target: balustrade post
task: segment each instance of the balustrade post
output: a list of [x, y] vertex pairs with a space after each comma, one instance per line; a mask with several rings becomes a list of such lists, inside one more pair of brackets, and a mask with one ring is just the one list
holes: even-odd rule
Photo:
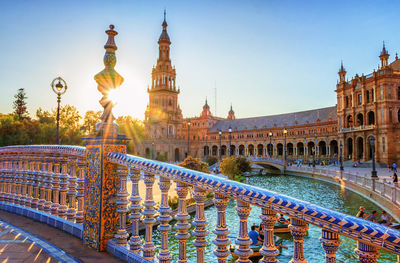
[[52, 186], [53, 200], [51, 206], [51, 214], [56, 215], [58, 214], [59, 200], [59, 194], [60, 186], [59, 182], [60, 170], [60, 166], [59, 159], [57, 158], [55, 158], [54, 169], [52, 176]]
[[227, 247], [231, 242], [229, 238], [227, 238], [230, 232], [228, 229], [226, 222], [226, 216], [225, 212], [227, 205], [230, 199], [219, 194], [215, 194], [214, 200], [214, 204], [217, 210], [217, 222], [215, 230], [213, 232], [216, 236], [213, 242], [217, 247], [214, 251], [214, 253], [217, 257], [218, 263], [226, 263], [227, 257], [231, 254]]
[[76, 187], [77, 187], [76, 180], [77, 182], [76, 170], [77, 164], [76, 159], [72, 159], [74, 160], [70, 160], [70, 173], [68, 179], [68, 190], [67, 194], [68, 202], [68, 209], [66, 214], [67, 216], [67, 220], [72, 221], [74, 221], [76, 216], [76, 208], [75, 210], [77, 192]]
[[31, 174], [32, 176], [33, 195], [31, 200], [30, 207], [35, 209], [38, 207], [39, 197], [39, 186], [40, 166], [40, 156], [39, 158], [36, 154], [34, 157], [33, 166], [33, 170]]
[[11, 202], [11, 161], [11, 157], [9, 154], [7, 157], [6, 166], [6, 170], [5, 175], [6, 173], [6, 190], [5, 201], [7, 202]]
[[52, 182], [53, 168], [53, 164], [52, 160], [50, 156], [47, 156], [47, 171], [45, 175], [45, 183], [46, 201], [44, 204], [44, 211], [48, 213], [52, 212], [51, 211], [52, 199], [51, 195], [52, 193]]
[[39, 177], [38, 190], [38, 200], [38, 210], [44, 211], [44, 205], [46, 201], [45, 198], [45, 192], [46, 172], [46, 166], [47, 164], [43, 155], [41, 155], [39, 161], [41, 165], [40, 169], [38, 173]]
[[342, 242], [339, 238], [339, 234], [325, 229], [322, 229], [322, 231], [320, 239], [319, 239], [322, 244], [322, 246], [325, 251], [325, 263], [336, 263], [336, 251], [338, 250], [339, 246]]
[[141, 250], [141, 239], [139, 235], [139, 223], [141, 216], [140, 212], [142, 208], [140, 204], [141, 199], [139, 195], [139, 191], [138, 184], [141, 176], [140, 172], [130, 168], [130, 177], [132, 185], [132, 192], [131, 196], [129, 200], [132, 203], [129, 207], [131, 213], [129, 216], [132, 226], [132, 235], [129, 241], [130, 250], [138, 255]]
[[20, 204], [21, 199], [22, 181], [22, 169], [21, 156], [22, 155], [18, 154], [16, 156], [16, 166], [14, 170], [15, 189], [15, 198], [14, 203], [16, 204]]
[[31, 206], [31, 202], [33, 198], [33, 191], [34, 179], [33, 170], [34, 164], [33, 159], [33, 155], [31, 155], [28, 157], [27, 164], [27, 168], [28, 166], [27, 173], [27, 196], [25, 200], [25, 206], [29, 207]]
[[206, 198], [207, 192], [201, 188], [195, 187], [194, 190], [194, 198], [196, 202], [196, 215], [194, 220], [193, 225], [195, 225], [195, 229], [193, 232], [194, 236], [196, 237], [193, 243], [196, 248], [197, 252], [197, 263], [201, 263], [205, 261], [205, 248], [208, 243], [205, 238], [209, 232], [205, 229], [208, 224], [205, 218], [204, 209], [204, 205]]
[[176, 239], [178, 239], [179, 243], [179, 258], [178, 263], [187, 263], [186, 252], [186, 245], [187, 241], [190, 236], [188, 232], [190, 225], [188, 221], [190, 217], [187, 211], [186, 203], [187, 199], [187, 195], [189, 190], [187, 185], [181, 182], [177, 182], [177, 186], [176, 188], [178, 199], [178, 212], [175, 218], [178, 221], [175, 225], [177, 232], [175, 235]]
[[289, 228], [293, 237], [294, 242], [294, 246], [293, 257], [289, 262], [290, 263], [306, 263], [307, 261], [305, 260], [303, 248], [303, 238], [307, 233], [308, 227], [307, 223], [301, 220], [295, 218], [291, 218]]
[[127, 207], [128, 203], [127, 197], [130, 196], [128, 195], [126, 183], [127, 185], [127, 168], [123, 166], [119, 165], [118, 173], [120, 178], [120, 189], [118, 194], [117, 195], [118, 199], [117, 199], [116, 203], [118, 207], [117, 211], [119, 214], [119, 228], [116, 234], [115, 235], [116, 243], [120, 245], [126, 245], [127, 243], [128, 234], [126, 230], [126, 214], [128, 211]]
[[69, 176], [68, 175], [68, 170], [67, 172], [68, 166], [67, 158], [63, 157], [61, 159], [61, 172], [59, 176], [60, 181], [59, 182], [60, 188], [59, 192], [60, 198], [60, 204], [57, 210], [58, 216], [65, 219], [68, 208], [66, 204], [67, 193], [68, 191], [68, 186], [67, 188], [68, 183], [67, 181]]
[[161, 201], [159, 209], [159, 215], [158, 220], [161, 224], [157, 227], [161, 234], [161, 248], [159, 253], [157, 257], [160, 263], [169, 263], [172, 257], [172, 255], [168, 248], [168, 233], [171, 228], [169, 222], [172, 218], [170, 214], [172, 211], [168, 204], [168, 192], [170, 188], [171, 184], [169, 179], [164, 177], [160, 177], [159, 187], [161, 192]]
[[155, 181], [154, 174], [144, 173], [144, 180], [146, 188], [146, 197], [143, 203], [144, 209], [142, 213], [145, 217], [142, 222], [144, 223], [146, 228], [145, 231], [145, 242], [142, 249], [143, 253], [143, 258], [147, 260], [153, 260], [155, 250], [155, 246], [152, 239], [152, 227], [156, 221], [154, 218], [156, 211], [154, 208], [155, 202], [153, 199], [153, 185]]
[[76, 223], [81, 224], [83, 223], [84, 219], [84, 211], [83, 213], [84, 205], [84, 194], [85, 170], [85, 166], [83, 160], [79, 160], [78, 163], [78, 171], [77, 188], [76, 186], [77, 194], [76, 196], [77, 200], [77, 206], [76, 219]]
[[251, 263], [251, 260], [248, 258], [252, 255], [253, 251], [249, 248], [249, 246], [252, 242], [248, 235], [248, 232], [247, 219], [250, 213], [251, 209], [250, 205], [248, 203], [238, 200], [237, 201], [237, 205], [236, 210], [239, 217], [240, 222], [239, 229], [239, 234], [236, 240], [236, 245], [237, 243], [238, 247], [235, 251], [235, 253], [240, 258], [235, 262], [240, 263]]
[[4, 160], [4, 156], [2, 153], [0, 156], [0, 201], [4, 201], [5, 185], [5, 173], [4, 164], [5, 164]]
[[11, 199], [11, 203], [16, 203], [16, 183], [15, 174], [16, 170], [17, 162], [15, 161], [16, 155], [13, 155], [13, 159], [11, 163], [11, 167], [10, 176], [11, 187], [10, 191], [11, 193], [10, 197]]
[[260, 254], [264, 256], [263, 257], [260, 262], [265, 263], [273, 263], [278, 262], [280, 261], [275, 258], [279, 255], [279, 251], [275, 245], [274, 236], [274, 227], [276, 222], [278, 218], [275, 211], [270, 209], [262, 208], [262, 214], [260, 217], [262, 221], [263, 227], [264, 225], [264, 241], [263, 246], [260, 250]]
[[357, 247], [354, 251], [358, 257], [360, 263], [376, 263], [377, 261], [377, 259], [380, 255], [380, 251], [379, 253], [378, 248], [372, 245], [366, 244], [359, 241], [357, 241]]

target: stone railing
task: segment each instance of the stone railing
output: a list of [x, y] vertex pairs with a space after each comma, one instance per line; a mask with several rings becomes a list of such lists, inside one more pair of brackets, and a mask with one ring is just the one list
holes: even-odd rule
[[[232, 233], [237, 233], [235, 254], [239, 256], [238, 262], [248, 262], [252, 252], [250, 247], [251, 241], [248, 235], [247, 220], [253, 205], [261, 208], [261, 216], [265, 239], [260, 253], [264, 256], [261, 262], [276, 262], [278, 252], [273, 236], [277, 213], [281, 213], [291, 218], [290, 230], [294, 240], [294, 249], [292, 262], [306, 262], [303, 250], [303, 238], [307, 232], [309, 223], [321, 228], [321, 241], [327, 262], [335, 262], [337, 250], [341, 242], [339, 235], [347, 236], [357, 241], [355, 252], [361, 262], [377, 262], [380, 248], [399, 255], [400, 251], [400, 232], [380, 225], [267, 190], [207, 174], [190, 170], [174, 165], [133, 156], [118, 152], [110, 152], [88, 160], [88, 155], [98, 153], [81, 147], [55, 146], [31, 146], [29, 147], [10, 147], [0, 148], [0, 208], [23, 215], [64, 230], [85, 240], [85, 234], [93, 236], [87, 213], [92, 213], [99, 208], [88, 206], [90, 199], [98, 200], [100, 194], [88, 187], [88, 173], [105, 166], [107, 171], [115, 171], [116, 180], [105, 186], [119, 189], [115, 195], [107, 196], [108, 209], [115, 209], [118, 220], [109, 219], [103, 215], [100, 220], [107, 220], [101, 229], [112, 229], [113, 236], [107, 237], [107, 250], [122, 259], [131, 262], [171, 262], [173, 252], [177, 254], [180, 262], [194, 261], [186, 256], [186, 252], [190, 235], [188, 230], [191, 226], [187, 209], [188, 194], [192, 187], [196, 208], [193, 231], [197, 262], [204, 262], [208, 231], [205, 227], [208, 223], [204, 211], [204, 205], [207, 193], [214, 192], [214, 202], [217, 212], [217, 218], [214, 243], [216, 247], [214, 253], [219, 262], [225, 262], [231, 252], [228, 248], [230, 241], [225, 212], [229, 199], [235, 199], [237, 215], [240, 223], [238, 229], [232, 229]], [[168, 194], [172, 180], [176, 183], [176, 194], [178, 198], [178, 210], [175, 218], [176, 238], [179, 248], [175, 251], [169, 251], [168, 237], [171, 226], [172, 215], [168, 202]], [[157, 210], [153, 195], [153, 189], [156, 177], [160, 179], [158, 184], [161, 194], [161, 201]], [[157, 223], [161, 239], [159, 248], [153, 241], [153, 226]], [[143, 179], [145, 195], [143, 199], [139, 194], [139, 183]], [[144, 240], [139, 233], [139, 223], [145, 227]], [[131, 224], [131, 231], [127, 230], [126, 223], [128, 211]], [[132, 184], [131, 194], [128, 193], [127, 184], [128, 177]]]
[[301, 172], [305, 172], [329, 177], [339, 179], [343, 182], [349, 182], [363, 188], [367, 190], [378, 194], [385, 199], [400, 208], [400, 187], [397, 187], [384, 179], [373, 179], [370, 174], [361, 174], [357, 172], [348, 172], [331, 169], [321, 168], [303, 167], [289, 166], [286, 171]]
[[360, 131], [366, 130], [370, 130], [375, 128], [375, 125], [360, 125], [362, 126], [358, 126], [346, 128], [342, 128], [341, 131], [343, 132]]
[[[124, 154], [110, 152], [108, 156], [108, 161], [118, 165], [122, 171], [118, 204], [119, 219], [119, 229], [114, 239], [108, 242], [108, 250], [124, 259], [128, 259], [140, 256], [151, 262], [156, 258], [161, 262], [170, 262], [173, 253], [179, 254], [179, 262], [187, 262], [186, 249], [190, 226], [188, 222], [189, 216], [186, 209], [187, 195], [190, 187], [194, 187], [194, 198], [196, 202], [196, 215], [193, 223], [195, 227], [193, 233], [195, 237], [193, 243], [197, 251], [197, 262], [204, 262], [206, 242], [205, 237], [209, 234], [205, 227], [208, 223], [204, 213], [204, 204], [207, 191], [215, 194], [214, 201], [218, 215], [216, 226], [214, 243], [216, 247], [214, 253], [219, 262], [225, 262], [230, 252], [228, 248], [230, 241], [227, 237], [230, 232], [226, 223], [225, 209], [229, 199], [235, 199], [237, 204], [236, 209], [238, 218], [240, 222], [239, 229], [232, 230], [239, 233], [236, 239], [237, 246], [235, 253], [239, 258], [238, 262], [249, 262], [249, 256], [253, 254], [250, 248], [251, 241], [248, 235], [247, 220], [252, 206], [261, 207], [262, 212], [260, 217], [265, 228], [264, 233], [265, 238], [263, 246], [260, 252], [263, 256], [262, 262], [276, 262], [278, 252], [273, 239], [273, 227], [277, 219], [276, 213], [281, 213], [291, 218], [290, 230], [294, 240], [294, 250], [292, 262], [306, 262], [303, 250], [303, 237], [307, 234], [308, 224], [312, 224], [321, 228], [321, 236], [320, 240], [325, 253], [326, 262], [336, 262], [336, 252], [341, 242], [339, 235], [347, 236], [357, 241], [355, 252], [361, 262], [377, 262], [380, 253], [377, 249], [381, 248], [396, 254], [400, 254], [400, 232], [396, 230], [352, 216], [323, 208], [313, 204], [286, 196], [267, 190], [169, 164]], [[179, 251], [170, 251], [167, 237], [170, 230], [171, 211], [167, 202], [171, 180], [177, 183], [176, 192], [179, 199], [179, 209], [175, 218], [177, 222], [175, 226], [177, 232], [175, 236], [179, 244]], [[157, 212], [153, 198], [153, 186], [156, 175], [160, 178], [159, 186], [161, 193], [161, 202], [158, 212], [159, 216], [155, 218]], [[161, 236], [161, 246], [157, 255], [152, 237], [153, 226], [157, 220], [160, 224], [158, 228]], [[132, 223], [132, 235], [129, 241], [125, 223], [127, 210], [131, 212], [129, 216]], [[144, 179], [146, 195], [142, 205], [137, 182]], [[139, 222], [141, 217], [146, 227], [144, 243], [142, 243], [138, 231]], [[132, 183], [132, 195], [127, 194], [126, 183], [128, 175]]]
[[255, 156], [257, 157], [250, 157], [250, 161], [253, 162], [259, 162], [272, 163], [280, 165], [284, 165], [284, 161], [282, 159], [267, 157], [263, 157], [257, 156], [259, 157]]

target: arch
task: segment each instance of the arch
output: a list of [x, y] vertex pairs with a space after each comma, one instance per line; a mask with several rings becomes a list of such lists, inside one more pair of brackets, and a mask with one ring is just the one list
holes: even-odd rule
[[330, 140], [331, 155], [336, 156], [338, 155], [338, 142], [336, 140], [332, 140], [331, 142]]
[[400, 108], [397, 113], [398, 119], [399, 124], [400, 122]]
[[179, 148], [176, 148], [175, 151], [175, 160], [176, 162], [180, 161], [180, 157]]
[[309, 156], [313, 155], [313, 154], [315, 151], [315, 146], [314, 142], [308, 142], [307, 145], [308, 150], [308, 154]]
[[235, 145], [231, 145], [230, 148], [230, 156], [234, 156], [235, 155], [236, 147]]
[[347, 148], [348, 158], [351, 159], [352, 159], [353, 153], [353, 140], [352, 138], [348, 138], [347, 141]]
[[278, 156], [282, 156], [283, 154], [283, 144], [282, 143], [278, 143], [277, 146], [277, 152]]
[[373, 147], [371, 144], [371, 138], [374, 138], [374, 136], [369, 136], [367, 139], [368, 148], [367, 150], [366, 148], [367, 152], [368, 159], [372, 159], [372, 148], [375, 149], [375, 144]]
[[150, 158], [150, 148], [146, 148], [145, 151], [145, 158], [151, 159]]
[[304, 144], [302, 142], [298, 142], [297, 145], [297, 155], [302, 156], [304, 155]]
[[318, 144], [319, 151], [319, 155], [325, 156], [326, 154], [327, 156], [326, 143], [325, 141], [320, 141]]
[[272, 144], [268, 144], [267, 147], [268, 155], [271, 156], [273, 155], [273, 145]]
[[258, 144], [257, 147], [257, 156], [263, 156], [263, 152], [264, 146], [262, 144]]
[[211, 152], [213, 156], [217, 156], [218, 150], [218, 146], [214, 145], [212, 147], [212, 151]]
[[346, 127], [349, 128], [353, 126], [353, 119], [352, 115], [348, 115], [346, 118]]
[[227, 152], [227, 146], [226, 145], [222, 145], [221, 148], [221, 156], [225, 156]]
[[208, 146], [204, 146], [203, 151], [204, 156], [208, 156], [209, 154], [209, 147]]
[[254, 154], [254, 145], [250, 144], [249, 146], [248, 144], [248, 154], [249, 156], [253, 156]]
[[362, 137], [358, 137], [357, 140], [357, 159], [361, 160], [363, 156], [364, 148], [364, 141]]
[[291, 143], [287, 143], [287, 147], [286, 145], [287, 149], [287, 154], [289, 155], [293, 155], [293, 151], [294, 153], [293, 148], [293, 144]]
[[239, 155], [244, 155], [245, 150], [245, 146], [243, 145], [239, 145]]
[[362, 113], [358, 113], [357, 116], [357, 126], [362, 126], [364, 124], [363, 121], [363, 114]]
[[373, 111], [369, 111], [371, 112], [368, 112], [367, 116], [368, 120], [368, 125], [374, 125], [375, 123], [375, 115]]

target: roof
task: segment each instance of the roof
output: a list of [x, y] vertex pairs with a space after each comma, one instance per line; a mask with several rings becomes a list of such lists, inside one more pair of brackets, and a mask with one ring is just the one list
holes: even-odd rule
[[389, 65], [394, 71], [400, 71], [400, 59], [398, 59], [396, 60]]
[[273, 129], [275, 124], [277, 127], [305, 125], [305, 124], [316, 123], [319, 118], [320, 122], [337, 121], [337, 111], [336, 106], [331, 106], [333, 107], [329, 107], [311, 110], [298, 112], [281, 114], [277, 115], [263, 116], [250, 118], [246, 118], [231, 120], [227, 120], [225, 119], [218, 122], [210, 129], [210, 132], [216, 132], [219, 130], [228, 130], [230, 126], [234, 132], [236, 129], [237, 131], [257, 129]]

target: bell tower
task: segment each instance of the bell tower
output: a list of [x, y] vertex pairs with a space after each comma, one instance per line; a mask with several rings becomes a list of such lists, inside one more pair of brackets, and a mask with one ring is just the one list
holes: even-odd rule
[[176, 72], [174, 67], [172, 66], [170, 56], [170, 48], [171, 42], [167, 30], [166, 13], [164, 10], [164, 20], [162, 24], [162, 32], [158, 40], [159, 48], [159, 54], [156, 65], [152, 70], [152, 78], [151, 87], [148, 87], [147, 91], [149, 94], [149, 102], [145, 114], [145, 126], [149, 137], [153, 139], [162, 138], [174, 138], [181, 122], [182, 122], [182, 114], [178, 102], [178, 95], [181, 91], [176, 88], [175, 78], [176, 80]]
[[387, 66], [388, 66], [388, 60], [389, 56], [390, 56], [385, 47], [385, 42], [383, 42], [383, 47], [379, 57], [381, 61], [381, 67], [382, 69]]

